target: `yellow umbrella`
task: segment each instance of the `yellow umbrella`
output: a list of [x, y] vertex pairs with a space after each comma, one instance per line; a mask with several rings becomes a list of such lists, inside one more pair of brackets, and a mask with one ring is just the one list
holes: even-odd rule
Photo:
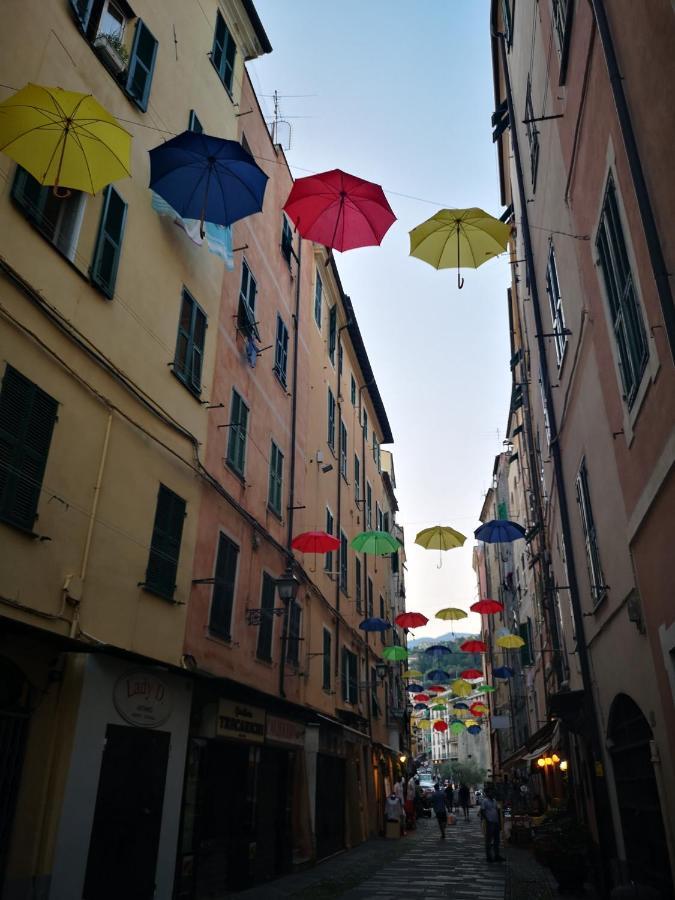
[[462, 679], [458, 679], [452, 682], [451, 687], [452, 690], [455, 695], [467, 697], [473, 692], [472, 686], [466, 681]]
[[519, 636], [514, 634], [506, 633], [496, 638], [496, 643], [500, 646], [506, 649], [517, 649], [525, 645], [525, 641]]
[[45, 87], [30, 83], [0, 104], [0, 149], [25, 169], [42, 185], [52, 185], [56, 195], [67, 196], [69, 188], [93, 194], [114, 180], [130, 175], [131, 135], [98, 102], [92, 95], [67, 91], [54, 87]]
[[465, 618], [468, 614], [464, 611], [458, 608], [445, 608], [438, 611], [435, 615], [436, 618], [443, 620], [456, 621]]
[[[476, 268], [489, 259], [505, 251], [510, 233], [510, 227], [478, 208], [462, 209], [444, 209], [410, 231], [410, 254], [437, 268]], [[462, 287], [464, 282], [458, 271], [458, 288]]]
[[428, 719], [422, 719], [417, 722], [417, 726], [421, 729], [425, 730], [431, 728], [431, 721]]
[[402, 678], [418, 678], [423, 677], [424, 673], [415, 669], [411, 669], [413, 670], [408, 670], [402, 673]]
[[438, 567], [440, 568], [442, 564], [442, 558], [440, 551], [448, 550], [462, 546], [467, 538], [464, 535], [448, 526], [437, 525], [420, 531], [416, 536], [415, 543], [427, 549], [438, 549], [440, 562]]

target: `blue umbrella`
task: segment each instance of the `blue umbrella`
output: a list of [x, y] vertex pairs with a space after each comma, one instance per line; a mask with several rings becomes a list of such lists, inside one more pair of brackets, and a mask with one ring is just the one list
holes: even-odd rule
[[408, 692], [416, 693], [420, 693], [424, 690], [423, 685], [418, 684], [414, 683], [415, 684], [408, 684], [407, 687]]
[[453, 703], [453, 708], [456, 709], [468, 710], [469, 708], [468, 704], [465, 703], [461, 701], [456, 701], [458, 702]]
[[477, 734], [481, 732], [480, 726], [476, 725], [471, 725], [466, 729], [469, 733], [473, 735]]
[[509, 520], [491, 520], [484, 524], [474, 531], [476, 539], [489, 543], [508, 543], [525, 537], [526, 531], [522, 526]]
[[439, 682], [446, 681], [450, 679], [450, 674], [440, 669], [432, 669], [426, 673], [427, 680], [435, 682]]
[[430, 647], [425, 649], [425, 653], [431, 656], [442, 656], [451, 652], [450, 648], [446, 646], [438, 644], [440, 645], [433, 645]]
[[506, 666], [501, 666], [493, 669], [493, 675], [498, 678], [507, 679], [513, 677], [515, 673], [512, 667]]
[[424, 703], [420, 702], [421, 703], [414, 704], [413, 708], [416, 710], [425, 710], [429, 709], [428, 705]]
[[150, 151], [151, 174], [149, 186], [167, 202], [183, 218], [199, 219], [202, 233], [204, 221], [226, 226], [242, 218], [261, 211], [268, 177], [238, 142], [190, 131], [186, 131]]
[[367, 632], [383, 632], [392, 627], [390, 623], [378, 617], [365, 618], [360, 624], [359, 628]]

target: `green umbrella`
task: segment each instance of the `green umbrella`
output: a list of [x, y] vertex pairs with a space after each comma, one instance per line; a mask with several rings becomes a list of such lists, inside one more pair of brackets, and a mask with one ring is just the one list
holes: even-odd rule
[[351, 542], [352, 548], [358, 552], [374, 555], [386, 556], [398, 551], [401, 547], [400, 542], [387, 532], [381, 531], [366, 531], [360, 533], [353, 538]]
[[495, 688], [494, 687], [490, 685], [485, 684], [476, 688], [476, 692], [481, 693], [487, 693], [494, 692]]
[[460, 733], [466, 729], [464, 725], [460, 720], [456, 720], [451, 723], [450, 727], [450, 731], [455, 734]]
[[408, 653], [406, 649], [397, 645], [383, 647], [382, 656], [385, 660], [392, 661], [399, 661], [406, 660], [408, 656]]

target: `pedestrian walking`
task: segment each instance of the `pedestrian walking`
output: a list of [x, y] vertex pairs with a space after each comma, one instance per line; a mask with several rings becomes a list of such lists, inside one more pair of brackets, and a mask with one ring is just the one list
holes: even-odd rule
[[416, 785], [414, 780], [411, 776], [407, 781], [404, 807], [406, 816], [406, 825], [411, 830], [416, 828]]
[[392, 792], [387, 797], [385, 803], [385, 819], [387, 823], [396, 823], [403, 834], [405, 833], [403, 829], [404, 815], [403, 805], [399, 797], [392, 788]]
[[468, 786], [464, 783], [462, 783], [459, 788], [458, 793], [458, 801], [459, 805], [462, 809], [465, 821], [469, 819], [469, 805], [470, 791]]
[[453, 786], [451, 782], [445, 787], [446, 806], [449, 811], [452, 812], [454, 811], [453, 802]]
[[431, 800], [432, 807], [434, 810], [439, 826], [441, 838], [445, 840], [445, 831], [447, 823], [447, 814], [445, 793], [441, 790], [440, 783], [436, 783], [434, 791]]
[[505, 860], [499, 855], [499, 850], [501, 823], [501, 813], [494, 795], [494, 791], [492, 787], [488, 787], [485, 792], [485, 796], [481, 802], [480, 811], [480, 816], [484, 823], [485, 827], [485, 841], [486, 857], [488, 862], [502, 862]]

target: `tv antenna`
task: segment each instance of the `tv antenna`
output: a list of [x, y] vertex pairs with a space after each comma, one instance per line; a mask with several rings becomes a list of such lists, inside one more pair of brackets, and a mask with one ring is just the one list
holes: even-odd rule
[[[274, 105], [274, 116], [272, 122], [269, 123], [272, 141], [274, 145], [280, 144], [283, 150], [287, 151], [291, 149], [292, 129], [291, 122], [280, 116], [278, 91], [275, 90], [273, 95]], [[286, 142], [284, 143], [279, 136], [284, 133], [284, 129], [287, 129], [286, 133]]]

